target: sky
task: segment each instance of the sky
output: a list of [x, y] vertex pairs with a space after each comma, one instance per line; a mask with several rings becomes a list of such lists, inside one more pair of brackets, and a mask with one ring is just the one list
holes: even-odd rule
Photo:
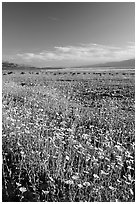
[[112, 61], [119, 61], [134, 58], [135, 56], [135, 3], [131, 2], [29, 2], [2, 2], [2, 56], [3, 60], [40, 67], [53, 66], [78, 66], [87, 65]]

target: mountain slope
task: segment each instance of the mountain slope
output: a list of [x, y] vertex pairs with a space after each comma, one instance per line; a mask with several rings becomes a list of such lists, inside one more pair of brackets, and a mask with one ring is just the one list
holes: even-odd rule
[[112, 68], [123, 69], [121, 68], [126, 69], [135, 69], [135, 59], [128, 59], [130, 60], [116, 61], [110, 62], [97, 64], [89, 65], [78, 66], [75, 68], [92, 68], [90, 69], [95, 68], [102, 68], [100, 67], [104, 68], [107, 67], [105, 68], [110, 68], [110, 69]]
[[131, 59], [127, 60], [113, 62], [109, 62], [101, 64], [97, 64], [94, 66], [105, 67], [109, 67], [124, 68], [135, 68], [135, 59]]
[[40, 68], [32, 66], [27, 65], [23, 65], [14, 63], [6, 62], [2, 62], [2, 70], [20, 70], [24, 71], [22, 70], [26, 71], [24, 70], [30, 71], [34, 71], [32, 70], [36, 71], [45, 70], [49, 70], [62, 69], [62, 67], [44, 67]]
[[[93, 68], [98, 67], [100, 68], [107, 67], [111, 69], [112, 68], [117, 68], [121, 69], [119, 68], [128, 69], [135, 69], [135, 59], [131, 59], [127, 60], [113, 62], [110, 62], [98, 64], [91, 65], [79, 66], [75, 68]], [[61, 69], [64, 67], [47, 67], [39, 68], [25, 65], [21, 65], [13, 63], [6, 62], [2, 62], [2, 69], [5, 70], [42, 70], [40, 69], [44, 70], [49, 69], [47, 70], [54, 69]]]
[[37, 69], [37, 68], [25, 65], [22, 65], [14, 63], [6, 62], [2, 62], [2, 69], [5, 70], [24, 70], [28, 69], [26, 70], [33, 69]]

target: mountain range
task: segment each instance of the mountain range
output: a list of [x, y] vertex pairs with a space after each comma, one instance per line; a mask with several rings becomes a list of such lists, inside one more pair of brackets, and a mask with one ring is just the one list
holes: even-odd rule
[[[92, 68], [90, 69], [95, 68], [102, 68], [106, 67], [112, 69], [110, 68], [123, 69], [121, 68], [126, 69], [135, 69], [135, 59], [131, 59], [127, 60], [112, 62], [102, 63], [100, 64], [90, 65], [75, 67], [78, 68]], [[42, 70], [58, 69], [65, 69], [62, 67], [44, 67], [40, 68], [32, 66], [22, 65], [14, 63], [6, 62], [2, 62], [2, 69], [5, 70], [37, 70], [44, 69]]]
[[105, 68], [111, 68], [109, 69], [114, 68], [123, 69], [121, 68], [126, 69], [134, 69], [135, 67], [135, 59], [130, 59], [128, 60], [116, 61], [103, 63], [90, 65], [79, 66], [76, 68], [103, 68], [107, 67]]
[[127, 60], [113, 62], [109, 62], [101, 64], [97, 64], [94, 66], [103, 67], [108, 67], [123, 68], [135, 68], [135, 59], [131, 59]]

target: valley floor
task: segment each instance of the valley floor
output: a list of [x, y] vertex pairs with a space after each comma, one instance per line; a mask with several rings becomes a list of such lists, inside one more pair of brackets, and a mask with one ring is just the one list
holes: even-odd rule
[[46, 202], [111, 202], [135, 202], [135, 74], [134, 70], [114, 71], [105, 71], [101, 72], [97, 71], [88, 72], [70, 71], [66, 72], [60, 71], [43, 72], [45, 71], [36, 72], [28, 71], [22, 72], [3, 70], [2, 103], [3, 107], [2, 114], [2, 151], [3, 155], [2, 178], [2, 196], [3, 202], [24, 202]]

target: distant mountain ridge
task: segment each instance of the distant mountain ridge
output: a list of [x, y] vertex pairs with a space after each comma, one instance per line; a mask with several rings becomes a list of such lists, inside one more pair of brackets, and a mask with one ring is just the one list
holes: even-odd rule
[[133, 68], [134, 70], [135, 66], [135, 59], [128, 59], [130, 60], [116, 61], [110, 62], [97, 64], [85, 66], [83, 67], [109, 67], [112, 68], [110, 67], [117, 68]]
[[[95, 68], [102, 68], [106, 67], [111, 69], [112, 68], [131, 69], [135, 69], [135, 59], [128, 59], [130, 60], [125, 60], [121, 61], [111, 62], [96, 64], [92, 65], [78, 66], [75, 68], [92, 68], [90, 69]], [[14, 69], [19, 70], [42, 70], [40, 69], [44, 70], [59, 69], [63, 69], [63, 67], [46, 67], [40, 68], [32, 66], [27, 65], [23, 65], [14, 63], [6, 62], [2, 62], [2, 69], [5, 70], [16, 70]], [[72, 66], [70, 69], [73, 68]], [[65, 70], [65, 67], [64, 68]]]
[[2, 69], [5, 70], [16, 70], [14, 69], [20, 70], [25, 69], [23, 70], [28, 69], [35, 69], [33, 68], [37, 69], [37, 68], [25, 65], [18, 64], [14, 63], [12, 63], [5, 61], [7, 62], [2, 62]]
[[42, 70], [48, 70], [59, 69], [63, 69], [60, 67], [44, 67], [40, 68], [29, 65], [25, 65], [13, 63], [7, 62], [2, 62], [2, 69], [5, 70], [29, 70], [29, 71], [33, 70], [37, 71]]
[[117, 61], [102, 63], [90, 65], [85, 65], [75, 67], [77, 68], [105, 68], [103, 67], [112, 68], [127, 68], [134, 69], [135, 67], [135, 59], [128, 59], [130, 60]]
[[97, 64], [96, 66], [105, 67], [120, 67], [118, 68], [125, 67], [131, 67], [135, 68], [135, 59], [131, 59], [127, 60], [113, 62], [109, 62], [101, 64]]

